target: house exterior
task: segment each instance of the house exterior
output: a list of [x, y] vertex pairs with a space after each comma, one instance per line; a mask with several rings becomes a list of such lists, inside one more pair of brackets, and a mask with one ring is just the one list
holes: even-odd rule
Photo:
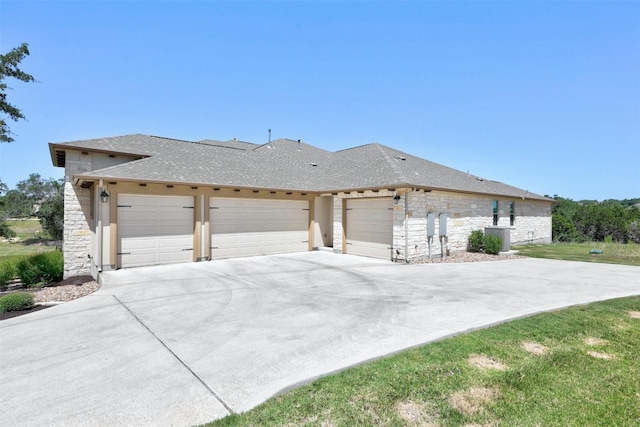
[[297, 141], [281, 139], [261, 145], [235, 140], [225, 142], [210, 140], [192, 142], [145, 135], [128, 135], [115, 137], [49, 144], [53, 165], [65, 168], [65, 223], [63, 247], [66, 277], [87, 274], [97, 277], [100, 271], [148, 265], [214, 260], [223, 258], [307, 251], [328, 246], [336, 252], [403, 261], [425, 256], [429, 252], [466, 250], [468, 235], [474, 230], [494, 226], [506, 228], [512, 245], [533, 242], [551, 243], [551, 199], [498, 182], [484, 179], [374, 143], [335, 152], [331, 152]]

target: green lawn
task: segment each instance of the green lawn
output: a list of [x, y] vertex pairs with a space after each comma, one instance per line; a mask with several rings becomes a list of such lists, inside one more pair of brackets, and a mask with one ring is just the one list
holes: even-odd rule
[[[595, 242], [590, 243], [578, 243], [536, 244], [513, 247], [511, 248], [518, 250], [520, 255], [539, 258], [544, 258], [577, 261], [632, 265], [640, 266], [640, 245], [631, 243], [627, 244]], [[602, 250], [603, 254], [590, 254], [591, 249]]]
[[12, 220], [6, 221], [14, 232], [17, 233], [18, 243], [0, 242], [0, 259], [11, 257], [19, 257], [25, 255], [29, 255], [41, 252], [55, 250], [55, 246], [54, 242], [50, 240], [48, 235], [42, 230], [41, 225], [38, 219], [29, 219], [25, 220]]
[[244, 414], [228, 416], [207, 426], [519, 426], [640, 426], [640, 298], [632, 297], [591, 304], [539, 315], [448, 339], [363, 365], [317, 381], [275, 398]]

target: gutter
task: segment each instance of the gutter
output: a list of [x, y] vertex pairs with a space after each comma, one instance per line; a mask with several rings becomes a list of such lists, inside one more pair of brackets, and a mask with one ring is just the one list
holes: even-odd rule
[[409, 194], [413, 191], [413, 189], [409, 189], [405, 194], [404, 200], [405, 208], [405, 217], [404, 226], [405, 236], [404, 240], [405, 246], [404, 252], [405, 250], [405, 263], [409, 263], [408, 250], [408, 227], [409, 211], [408, 198]]
[[103, 266], [102, 246], [103, 242], [102, 210], [101, 200], [99, 195], [103, 186], [103, 180], [99, 180], [99, 184], [97, 188], [92, 191], [98, 192], [97, 197], [95, 197], [95, 202], [98, 206], [96, 210], [97, 218], [97, 228], [96, 232], [97, 246], [97, 257], [98, 262], [96, 264], [98, 274], [102, 272]]

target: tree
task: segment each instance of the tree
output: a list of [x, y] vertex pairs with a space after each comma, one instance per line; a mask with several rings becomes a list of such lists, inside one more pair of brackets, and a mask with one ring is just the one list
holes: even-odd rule
[[43, 229], [48, 232], [53, 239], [57, 240], [61, 240], [63, 236], [64, 222], [64, 187], [60, 181], [51, 181], [53, 187], [55, 187], [55, 193], [50, 196], [47, 200], [42, 203], [36, 215], [39, 219]]
[[[19, 69], [18, 65], [25, 57], [29, 55], [28, 43], [23, 43], [18, 47], [13, 49], [8, 53], [4, 55], [0, 55], [0, 109], [3, 115], [8, 115], [12, 120], [17, 121], [25, 118], [20, 109], [9, 103], [6, 98], [6, 90], [10, 89], [4, 81], [5, 77], [11, 77], [24, 82], [36, 82], [35, 78]], [[11, 138], [12, 133], [9, 129], [4, 117], [0, 117], [0, 142], [11, 142], [15, 139]]]
[[19, 191], [14, 189], [7, 192], [6, 195], [2, 197], [1, 216], [3, 219], [12, 218], [29, 218], [34, 212], [34, 205], [24, 194]]
[[35, 205], [54, 196], [59, 190], [60, 183], [57, 181], [51, 178], [43, 180], [40, 174], [36, 173], [30, 174], [28, 179], [21, 181], [16, 184], [16, 190], [23, 194], [27, 198]]
[[576, 228], [574, 222], [574, 218], [581, 205], [573, 200], [560, 197], [553, 195], [556, 202], [552, 209], [552, 235], [553, 241], [566, 242], [580, 240], [580, 234]]
[[[5, 221], [4, 215], [0, 215], [0, 237], [4, 237], [8, 238], [15, 237], [15, 233]], [[1, 180], [0, 182], [0, 213], [4, 212], [5, 201], [1, 194], [6, 192], [8, 188]]]
[[5, 197], [3, 197], [3, 194], [7, 192], [8, 188], [6, 184], [1, 181], [0, 182], [0, 221], [5, 221], [3, 220], [7, 217], [4, 213], [6, 204]]
[[[42, 228], [50, 234], [56, 240], [62, 239], [64, 215], [64, 189], [63, 180], [47, 179], [42, 179], [39, 174], [30, 174], [28, 179], [18, 182], [15, 189], [7, 191], [5, 195], [0, 197], [0, 236], [11, 237], [15, 236], [4, 221], [7, 218], [25, 218], [35, 216], [39, 218]], [[6, 185], [0, 182], [0, 195], [6, 189]]]
[[577, 238], [578, 233], [571, 219], [566, 216], [559, 213], [552, 213], [552, 237], [554, 242], [568, 242], [573, 241]]
[[601, 202], [590, 200], [584, 200], [577, 202], [554, 195], [556, 202], [552, 210], [552, 228], [554, 241], [603, 241], [607, 238], [623, 243], [628, 241], [640, 242], [640, 210], [636, 204], [639, 199], [626, 199], [622, 201], [611, 199]]
[[40, 206], [59, 192], [60, 183], [53, 179], [42, 179], [40, 175], [36, 173], [30, 174], [28, 179], [18, 182], [15, 189], [7, 191], [0, 201], [0, 216], [4, 218], [26, 218], [35, 215]]

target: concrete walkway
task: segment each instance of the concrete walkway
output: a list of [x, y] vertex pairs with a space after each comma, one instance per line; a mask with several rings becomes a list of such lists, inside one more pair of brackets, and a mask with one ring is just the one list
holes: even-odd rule
[[189, 426], [250, 409], [283, 390], [346, 367], [458, 333], [542, 311], [604, 299], [640, 294], [640, 267], [634, 267], [532, 259], [460, 264], [406, 265], [324, 252], [307, 253], [122, 270], [105, 274], [103, 288], [88, 297], [34, 313], [0, 322], [0, 411], [3, 425], [120, 426], [124, 425]]

